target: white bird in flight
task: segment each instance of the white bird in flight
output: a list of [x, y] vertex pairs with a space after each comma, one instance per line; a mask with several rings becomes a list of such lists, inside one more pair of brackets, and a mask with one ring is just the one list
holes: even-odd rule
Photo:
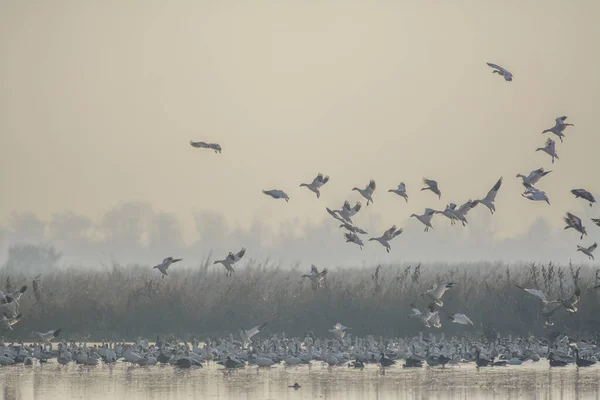
[[596, 201], [595, 197], [588, 191], [584, 189], [574, 189], [570, 192], [577, 198], [581, 198], [588, 201], [591, 207]]
[[555, 142], [552, 138], [548, 138], [545, 143], [544, 147], [537, 148], [536, 151], [542, 151], [546, 153], [552, 157], [552, 163], [554, 163], [554, 160], [559, 158], [556, 152], [555, 146]]
[[326, 209], [330, 215], [342, 222], [347, 222], [351, 224], [353, 223], [351, 218], [359, 212], [362, 206], [361, 202], [357, 202], [354, 207], [351, 207], [349, 202], [345, 201], [341, 210], [337, 210], [333, 211], [327, 207]]
[[329, 329], [329, 333], [330, 332], [337, 338], [341, 340], [343, 340], [344, 337], [347, 329], [351, 329], [345, 326], [344, 326], [338, 322], [338, 323], [335, 324], [333, 329]]
[[46, 343], [50, 343], [51, 340], [59, 336], [61, 330], [60, 328], [56, 330], [52, 330], [45, 333], [37, 332], [33, 332], [33, 335], [37, 337], [41, 342]]
[[456, 285], [456, 283], [443, 281], [439, 283], [435, 283], [425, 292], [420, 295], [423, 296], [427, 295], [438, 307], [442, 307], [444, 303], [441, 299], [445, 292]]
[[183, 259], [175, 259], [172, 257], [168, 257], [164, 259], [162, 263], [157, 265], [152, 268], [154, 269], [158, 269], [162, 274], [162, 278], [163, 278], [168, 275], [167, 270], [171, 264], [181, 261]]
[[356, 244], [360, 247], [361, 251], [363, 246], [364, 246], [364, 243], [362, 241], [355, 233], [351, 232], [347, 232], [343, 234], [346, 239], [346, 243], [352, 243]]
[[420, 311], [412, 302], [410, 305], [411, 306], [412, 314], [409, 314], [408, 318], [416, 318], [422, 321], [426, 327], [432, 327], [429, 323], [430, 318], [432, 317], [435, 311], [435, 304], [431, 302], [424, 311]]
[[541, 178], [552, 172], [553, 171], [545, 171], [543, 167], [541, 168], [540, 168], [530, 172], [529, 175], [525, 176], [521, 174], [517, 174], [516, 177], [521, 177], [522, 179], [522, 184], [527, 188], [534, 186]]
[[440, 199], [441, 199], [441, 192], [438, 185], [437, 181], [426, 178], [423, 178], [423, 182], [427, 187], [421, 189], [421, 191], [427, 190], [431, 190], [433, 193], [437, 194]]
[[313, 289], [316, 289], [320, 287], [326, 276], [328, 272], [327, 268], [325, 268], [321, 271], [319, 272], [316, 266], [312, 264], [311, 269], [311, 273], [310, 275], [306, 274], [301, 276], [301, 278], [307, 278], [311, 280]]
[[226, 276], [230, 277], [235, 271], [233, 265], [239, 261], [245, 255], [246, 249], [242, 248], [238, 253], [234, 254], [233, 252], [229, 252], [228, 256], [222, 260], [216, 260], [213, 264], [221, 263], [226, 269]]
[[472, 209], [479, 203], [470, 199], [467, 202], [462, 205], [456, 210], [454, 210], [454, 214], [458, 220], [459, 219], [462, 223], [465, 227], [468, 222], [466, 218], [467, 213]]
[[459, 324], [469, 325], [474, 325], [470, 318], [465, 315], [466, 314], [458, 313], [451, 314], [453, 313], [449, 314], [449, 319], [453, 322]]
[[594, 257], [592, 253], [594, 252], [597, 247], [597, 243], [595, 242], [594, 244], [586, 248], [587, 247], [584, 247], [577, 245], [577, 251], [580, 251], [589, 257], [589, 259], [594, 260]]
[[544, 130], [542, 134], [549, 132], [553, 133], [558, 136], [561, 141], [562, 143], [564, 135], [563, 132], [567, 126], [574, 126], [574, 124], [564, 123], [568, 116], [563, 116], [555, 119], [555, 124], [552, 128]]
[[456, 209], [455, 211], [457, 205], [454, 203], [449, 203], [443, 211], [435, 211], [436, 214], [441, 214], [450, 219], [451, 223], [451, 225], [454, 225], [457, 219], [458, 219], [455, 213]]
[[480, 203], [483, 204], [489, 209], [492, 214], [495, 212], [495, 207], [494, 203], [497, 193], [501, 186], [502, 182], [502, 177], [501, 177], [487, 194], [484, 198], [479, 200], [475, 200], [476, 204]]
[[243, 342], [247, 342], [246, 343], [251, 341], [252, 337], [261, 332], [267, 324], [267, 322], [266, 322], [259, 326], [256, 326], [248, 330], [243, 330], [245, 329], [240, 328], [240, 336]]
[[407, 203], [408, 201], [408, 196], [406, 191], [406, 187], [404, 183], [402, 182], [401, 182], [396, 189], [392, 189], [388, 190], [388, 192], [392, 192], [404, 198]]
[[221, 153], [222, 149], [220, 145], [215, 143], [208, 143], [200, 141], [198, 142], [190, 141], [190, 145], [193, 147], [198, 148], [205, 148], [214, 150], [215, 153]]
[[353, 192], [355, 190], [359, 192], [367, 201], [366, 206], [370, 205], [368, 204], [373, 202], [372, 195], [373, 194], [375, 189], [376, 189], [376, 184], [374, 180], [370, 180], [369, 184], [364, 188], [366, 189], [361, 189], [357, 187], [352, 188]]
[[316, 193], [318, 199], [319, 197], [320, 199], [320, 193], [319, 189], [329, 181], [329, 176], [325, 176], [324, 177], [322, 173], [319, 173], [316, 178], [313, 179], [312, 183], [309, 184], [303, 183], [298, 186], [302, 187], [306, 187], [315, 193]]
[[491, 72], [494, 73], [498, 73], [498, 74], [503, 76], [505, 80], [510, 82], [513, 78], [513, 74], [504, 68], [492, 63], [487, 62], [489, 63], [486, 64], [495, 70]]
[[526, 189], [526, 191], [521, 195], [524, 197], [530, 200], [535, 201], [543, 201], [547, 202], [548, 205], [550, 205], [549, 199], [544, 191], [542, 191], [534, 187], [530, 187]]
[[563, 229], [573, 229], [581, 234], [580, 240], [582, 240], [584, 235], [587, 235], [586, 229], [583, 225], [581, 219], [575, 215], [569, 212], [567, 212], [566, 217], [563, 218], [565, 222], [568, 225]]
[[275, 199], [285, 199], [286, 202], [289, 202], [289, 197], [284, 191], [276, 189], [272, 189], [274, 190], [263, 190], [263, 193]]
[[367, 234], [367, 232], [362, 229], [355, 226], [347, 222], [343, 221], [342, 220], [342, 224], [338, 227], [342, 228], [342, 227], [346, 229], [351, 232], [361, 234]]
[[385, 247], [387, 252], [389, 253], [391, 249], [389, 242], [391, 240], [402, 233], [403, 232], [403, 228], [397, 229], [395, 225], [392, 226], [392, 227], [384, 232], [382, 236], [375, 238], [370, 238], [369, 241], [378, 241], [381, 245]]
[[410, 216], [412, 217], [416, 217], [419, 221], [425, 225], [425, 232], [427, 232], [430, 228], [433, 229], [433, 227], [431, 224], [431, 220], [434, 214], [435, 214], [435, 210], [434, 210], [430, 208], [426, 208], [424, 214], [420, 215], [414, 214], [414, 213]]

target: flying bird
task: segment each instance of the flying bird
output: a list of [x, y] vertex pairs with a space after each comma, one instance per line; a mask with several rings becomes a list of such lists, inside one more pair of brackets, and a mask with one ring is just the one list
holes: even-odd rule
[[248, 330], [245, 330], [241, 328], [239, 329], [240, 333], [240, 336], [243, 342], [247, 343], [251, 341], [252, 337], [261, 332], [267, 324], [267, 322], [266, 322], [259, 326], [256, 326]]
[[162, 278], [163, 278], [168, 275], [167, 270], [169, 267], [171, 265], [182, 260], [183, 259], [175, 259], [172, 257], [168, 257], [164, 259], [162, 263], [157, 265], [152, 268], [154, 269], [158, 269], [162, 274]]
[[570, 298], [566, 299], [561, 299], [560, 301], [562, 305], [568, 312], [573, 314], [577, 312], [578, 310], [577, 305], [579, 301], [581, 293], [581, 291], [579, 287], [577, 287], [574, 293]]
[[584, 235], [587, 235], [586, 229], [583, 225], [581, 219], [575, 215], [569, 212], [567, 212], [566, 217], [563, 218], [565, 222], [567, 225], [564, 229], [568, 229], [572, 228], [573, 229], [581, 234], [580, 240], [582, 240]]
[[276, 189], [272, 190], [263, 190], [263, 193], [275, 199], [285, 199], [286, 202], [289, 202], [289, 197], [284, 191]]
[[564, 135], [563, 132], [567, 126], [574, 126], [574, 124], [564, 123], [568, 116], [563, 116], [555, 119], [555, 124], [552, 128], [544, 130], [542, 134], [549, 132], [553, 133], [558, 136], [561, 141], [562, 143]]
[[423, 178], [423, 182], [427, 187], [421, 189], [421, 191], [426, 190], [430, 190], [434, 193], [437, 194], [440, 199], [441, 199], [441, 192], [438, 186], [438, 184], [435, 180], [431, 180], [427, 178]]
[[229, 252], [228, 256], [222, 260], [218, 260], [214, 261], [213, 265], [220, 263], [226, 268], [226, 276], [231, 277], [235, 271], [233, 267], [234, 264], [241, 260], [241, 258], [245, 255], [246, 249], [242, 248], [238, 253], [234, 254], [233, 252]]
[[351, 232], [361, 234], [367, 234], [367, 232], [362, 229], [355, 226], [344, 221], [343, 222], [339, 227], [342, 228], [342, 227], [346, 229]]
[[558, 300], [552, 301], [548, 301], [547, 298], [543, 292], [537, 289], [531, 289], [525, 288], [519, 285], [516, 285], [516, 287], [534, 296], [539, 299], [544, 306], [548, 305], [549, 304], [558, 304], [561, 302]]
[[434, 210], [430, 208], [426, 208], [424, 212], [424, 214], [420, 215], [415, 214], [411, 214], [411, 217], [416, 217], [419, 221], [425, 225], [425, 230], [423, 231], [428, 232], [429, 228], [433, 229], [433, 227], [431, 224], [431, 220], [435, 213], [435, 210]]
[[544, 191], [538, 190], [538, 189], [534, 187], [530, 187], [526, 189], [526, 191], [521, 195], [524, 197], [530, 200], [535, 201], [543, 201], [547, 202], [548, 205], [550, 205], [549, 199]]
[[330, 215], [342, 222], [347, 222], [351, 224], [353, 223], [351, 218], [359, 212], [362, 206], [361, 202], [357, 202], [354, 207], [351, 207], [349, 202], [345, 201], [343, 205], [342, 209], [333, 211], [326, 207], [326, 209]]
[[408, 201], [408, 196], [406, 191], [406, 187], [404, 183], [402, 182], [401, 182], [396, 189], [392, 189], [388, 190], [388, 192], [392, 192], [404, 198], [407, 203]]
[[559, 158], [556, 152], [555, 146], [555, 142], [552, 138], [548, 138], [545, 143], [545, 147], [541, 147], [536, 149], [536, 151], [542, 151], [546, 153], [552, 157], [552, 163], [554, 163], [554, 160]]
[[592, 254], [597, 247], [597, 243], [594, 243], [594, 244], [586, 248], [587, 247], [584, 247], [577, 245], [577, 251], [580, 251], [589, 257], [589, 259], [594, 260], [594, 258], [593, 254]]
[[465, 227], [468, 222], [466, 218], [467, 213], [472, 209], [479, 203], [470, 199], [467, 202], [460, 206], [458, 210], [454, 210], [454, 214], [458, 220], [459, 219], [462, 223]]
[[453, 226], [458, 218], [455, 213], [457, 204], [453, 203], [449, 203], [443, 211], [435, 211], [436, 214], [441, 214], [450, 219], [451, 223]]
[[435, 283], [425, 292], [420, 295], [423, 296], [427, 295], [438, 307], [442, 307], [444, 303], [441, 299], [445, 292], [456, 285], [456, 283], [444, 281], [439, 283]]
[[431, 327], [429, 321], [435, 311], [435, 304], [431, 302], [424, 311], [420, 311], [412, 302], [410, 305], [411, 306], [412, 314], [409, 314], [408, 318], [416, 318], [420, 320], [427, 327]]
[[198, 148], [205, 148], [214, 150], [215, 153], [221, 153], [222, 147], [218, 144], [214, 143], [198, 142], [190, 141], [190, 145], [193, 147]]
[[584, 189], [574, 189], [570, 192], [577, 198], [581, 198], [588, 201], [591, 207], [596, 200], [594, 196], [588, 191]]
[[328, 272], [327, 268], [324, 268], [320, 273], [318, 270], [316, 266], [312, 264], [311, 269], [311, 273], [310, 275], [306, 274], [301, 276], [301, 278], [307, 278], [311, 281], [313, 290], [315, 290], [321, 287], [322, 283], [324, 280]]
[[493, 73], [497, 73], [502, 76], [504, 77], [505, 81], [512, 81], [514, 75], [507, 70], [495, 64], [487, 62], [489, 63], [486, 64], [495, 70], [491, 72]]
[[384, 232], [382, 236], [375, 238], [370, 238], [369, 241], [378, 241], [381, 245], [385, 247], [387, 252], [389, 253], [391, 249], [389, 242], [391, 240], [402, 233], [403, 232], [403, 228], [397, 229], [395, 225], [392, 226], [392, 227]]
[[341, 340], [343, 340], [344, 337], [347, 329], [351, 329], [345, 326], [344, 326], [338, 322], [338, 323], [335, 324], [333, 329], [329, 329], [329, 333], [330, 332], [337, 338]]
[[33, 335], [37, 337], [41, 342], [46, 343], [50, 343], [51, 340], [59, 336], [61, 330], [60, 328], [56, 330], [52, 330], [45, 333], [37, 332], [33, 332]]
[[600, 218], [591, 218], [592, 222], [593, 222], [598, 226], [600, 227]]
[[533, 186], [543, 177], [552, 172], [553, 171], [544, 171], [543, 167], [530, 172], [528, 176], [525, 176], [521, 174], [517, 174], [516, 177], [521, 177], [523, 185], [527, 188], [529, 188]]
[[319, 189], [329, 181], [329, 176], [325, 176], [324, 177], [322, 173], [319, 173], [316, 178], [313, 179], [312, 183], [309, 184], [303, 183], [298, 186], [302, 187], [306, 187], [310, 190], [316, 193], [317, 198], [320, 198], [320, 193]]
[[371, 201], [371, 203], [373, 202], [372, 195], [374, 191], [376, 188], [376, 184], [374, 180], [370, 180], [369, 184], [367, 185], [365, 189], [361, 189], [357, 187], [352, 188], [353, 192], [355, 190], [359, 192], [367, 201], [366, 205], [368, 206]]
[[362, 251], [362, 247], [364, 246], [364, 244], [360, 238], [354, 233], [350, 232], [346, 232], [344, 235], [346, 239], [346, 243], [352, 243], [357, 244], [360, 248]]
[[495, 212], [495, 207], [494, 203], [497, 193], [501, 186], [502, 182], [502, 177], [501, 177], [487, 194], [483, 199], [474, 201], [478, 204], [479, 203], [483, 204], [489, 209], [492, 214]]
[[457, 313], [451, 314], [453, 313], [449, 314], [449, 319], [453, 322], [458, 324], [462, 324], [466, 325], [471, 324], [469, 325], [474, 325], [470, 318], [465, 315], [466, 314]]

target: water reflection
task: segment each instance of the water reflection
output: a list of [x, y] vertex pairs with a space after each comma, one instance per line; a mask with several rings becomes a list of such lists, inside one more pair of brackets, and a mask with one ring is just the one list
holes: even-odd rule
[[[334, 400], [369, 399], [469, 399], [484, 398], [507, 399], [537, 398], [552, 399], [580, 399], [597, 398], [600, 387], [600, 367], [578, 369], [574, 366], [551, 369], [544, 363], [477, 370], [473, 364], [441, 368], [403, 369], [397, 366], [386, 370], [370, 365], [362, 371], [344, 367], [329, 367], [319, 364], [295, 367], [278, 366], [267, 369], [248, 368], [229, 372], [214, 363], [201, 369], [181, 370], [168, 366], [132, 367], [122, 362], [112, 366], [103, 365], [92, 367], [74, 365], [61, 366], [53, 362], [45, 365], [24, 366], [20, 365], [0, 368], [0, 386], [4, 399], [66, 399], [70, 398], [93, 399], [179, 399], [183, 398], [202, 399], [330, 399]], [[296, 391], [287, 387], [296, 382], [302, 386]]]

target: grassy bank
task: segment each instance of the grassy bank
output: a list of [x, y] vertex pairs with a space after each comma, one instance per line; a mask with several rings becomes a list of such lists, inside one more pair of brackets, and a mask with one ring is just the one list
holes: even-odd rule
[[[22, 320], [5, 336], [5, 340], [28, 339], [31, 330], [44, 331], [61, 327], [65, 337], [75, 339], [90, 335], [90, 340], [133, 338], [137, 336], [176, 335], [182, 339], [193, 333], [200, 337], [235, 334], [240, 327], [249, 328], [268, 321], [266, 332], [285, 332], [287, 336], [304, 335], [309, 328], [317, 335], [328, 335], [327, 330], [337, 321], [352, 328], [351, 332], [358, 335], [393, 336], [416, 335], [422, 328], [417, 321], [407, 319], [412, 301], [423, 309], [429, 302], [418, 295], [438, 280], [451, 280], [458, 284], [444, 295], [444, 311], [466, 313], [475, 323], [474, 327], [452, 324], [443, 316], [443, 328], [424, 330], [449, 335], [467, 331], [474, 333], [481, 332], [483, 326], [494, 327], [500, 334], [543, 335], [550, 330], [558, 330], [572, 335], [600, 333], [600, 297], [592, 288], [600, 279], [597, 271], [588, 267], [528, 264], [514, 265], [497, 264], [443, 265], [382, 265], [376, 276], [376, 268], [330, 268], [323, 288], [313, 291], [309, 282], [300, 278], [306, 270], [274, 268], [259, 264], [240, 267], [233, 278], [226, 278], [221, 267], [206, 263], [195, 268], [181, 269], [173, 266], [164, 280], [157, 271], [146, 267], [123, 267], [116, 265], [106, 271], [71, 269], [43, 274], [37, 283], [32, 284], [33, 277], [2, 271], [0, 277], [3, 289], [27, 284], [29, 288], [21, 300]], [[583, 290], [577, 315], [568, 315], [563, 309], [556, 313], [554, 328], [544, 330], [540, 301], [517, 288], [516, 284], [544, 291], [549, 299], [570, 296], [576, 284]]]

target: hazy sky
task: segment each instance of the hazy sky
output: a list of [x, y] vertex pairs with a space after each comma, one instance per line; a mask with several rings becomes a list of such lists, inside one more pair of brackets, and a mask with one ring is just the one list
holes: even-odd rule
[[[198, 215], [212, 215], [227, 232], [272, 232], [257, 239], [256, 246], [274, 245], [283, 237], [299, 237], [321, 229], [338, 244], [343, 238], [323, 207], [339, 208], [345, 200], [361, 200], [351, 188], [376, 180], [375, 203], [359, 212], [356, 224], [371, 227], [375, 236], [395, 223], [406, 231], [392, 243], [397, 258], [402, 258], [402, 247], [418, 258], [417, 250], [445, 258], [460, 235], [475, 238], [487, 235], [492, 240], [531, 240], [537, 220], [557, 242], [574, 249], [573, 232], [563, 232], [562, 216], [570, 210], [584, 217], [600, 217], [600, 210], [572, 197], [568, 190], [583, 186], [600, 197], [597, 114], [600, 107], [599, 3], [595, 1], [413, 2], [296, 1], [292, 2], [260, 1], [59, 1], [0, 2], [0, 179], [4, 188], [0, 205], [0, 224], [5, 229], [4, 242], [16, 240], [15, 215], [28, 211], [48, 225], [66, 211], [83, 218], [87, 237], [106, 238], [106, 216], [126, 203], [141, 204], [181, 228], [181, 241], [187, 246], [200, 241]], [[483, 206], [468, 214], [472, 227], [443, 230], [449, 221], [435, 217], [436, 234], [428, 235], [410, 214], [484, 196], [501, 175], [504, 179], [493, 218]], [[517, 175], [543, 166], [554, 171], [538, 185], [549, 194], [552, 206], [523, 199]], [[553, 166], [548, 155], [534, 151], [548, 136], [540, 134], [563, 114], [576, 126], [568, 128], [564, 145], [557, 140], [558, 159]], [[310, 182], [319, 171], [332, 176], [319, 199], [298, 183]], [[190, 139], [219, 142], [223, 148], [222, 155], [188, 146]], [[420, 190], [423, 176], [438, 180], [443, 198]], [[485, 62], [501, 64], [515, 74], [511, 84], [492, 72]], [[268, 198], [260, 190], [280, 187], [292, 197], [289, 203]], [[404, 180], [410, 196], [409, 203], [386, 191]], [[590, 237], [581, 242], [587, 246], [600, 236], [600, 230], [587, 222]], [[311, 252], [314, 245], [303, 239], [295, 258]], [[513, 256], [536, 258], [541, 247]], [[367, 260], [370, 253], [357, 250], [351, 257]], [[373, 251], [388, 258], [381, 246], [370, 242]], [[439, 247], [430, 249], [427, 241], [435, 236]]]

